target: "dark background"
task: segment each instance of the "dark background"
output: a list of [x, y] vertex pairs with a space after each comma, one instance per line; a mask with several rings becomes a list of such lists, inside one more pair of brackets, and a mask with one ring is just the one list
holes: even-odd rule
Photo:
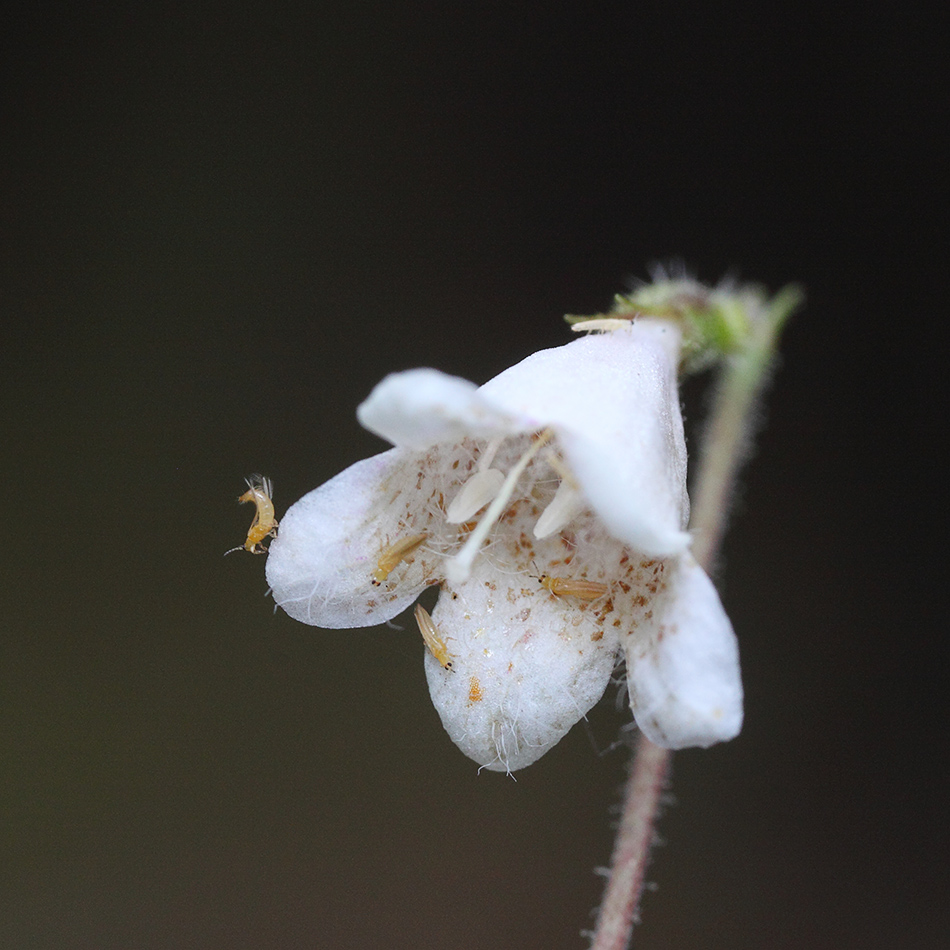
[[[278, 510], [382, 444], [357, 426], [354, 407], [387, 371], [428, 364], [481, 382], [535, 349], [569, 340], [562, 313], [599, 311], [652, 261], [680, 257], [705, 281], [732, 272], [772, 287], [799, 280], [810, 300], [792, 325], [717, 577], [742, 645], [748, 716], [742, 737], [718, 749], [679, 753], [638, 938], [640, 948], [941, 948], [948, 939], [947, 629], [935, 610], [946, 585], [945, 479], [931, 447], [944, 435], [946, 225], [937, 205], [946, 183], [944, 55], [870, 7], [809, 22], [788, 11], [765, 20], [697, 18], [693, 9], [577, 4], [572, 14], [539, 4], [349, 3], [193, 11], [171, 4], [8, 16], [4, 25], [0, 301], [4, 524], [0, 582], [0, 948], [20, 948], [579, 947], [599, 897], [625, 752], [602, 754], [626, 719], [609, 701], [518, 781], [477, 771], [444, 736], [426, 691], [415, 630], [318, 631], [272, 613], [260, 558], [220, 555], [243, 539], [251, 513], [233, 503], [250, 471], [273, 477]], [[702, 416], [701, 386], [686, 392], [690, 424]]]

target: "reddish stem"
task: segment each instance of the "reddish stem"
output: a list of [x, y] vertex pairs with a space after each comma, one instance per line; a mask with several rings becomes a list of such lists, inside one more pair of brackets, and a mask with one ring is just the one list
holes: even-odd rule
[[[693, 553], [699, 565], [709, 572], [715, 560], [724, 533], [731, 495], [738, 470], [748, 452], [756, 405], [766, 383], [777, 346], [778, 336], [787, 318], [801, 303], [801, 290], [788, 286], [769, 302], [757, 304], [745, 350], [722, 362], [701, 456], [695, 503], [692, 512]], [[591, 950], [627, 950], [638, 912], [661, 793], [669, 771], [672, 753], [651, 743], [641, 734], [628, 784], [606, 892], [599, 913]]]
[[653, 841], [655, 818], [671, 760], [671, 752], [654, 744], [641, 734], [626, 789], [623, 815], [617, 836], [611, 864], [611, 872], [604, 898], [599, 911], [597, 925], [591, 950], [624, 950], [628, 947], [634, 923], [638, 921], [638, 908], [643, 889], [650, 848]]

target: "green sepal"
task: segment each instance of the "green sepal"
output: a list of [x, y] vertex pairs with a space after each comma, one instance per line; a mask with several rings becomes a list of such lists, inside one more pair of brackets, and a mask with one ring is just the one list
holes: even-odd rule
[[793, 285], [786, 286], [770, 300], [764, 288], [754, 285], [737, 286], [726, 284], [711, 288], [689, 278], [662, 279], [642, 286], [628, 294], [616, 294], [610, 311], [589, 316], [567, 315], [564, 319], [573, 326], [597, 318], [632, 319], [641, 316], [681, 321], [683, 329], [681, 371], [684, 375], [697, 372], [729, 356], [747, 353], [760, 347], [763, 334], [769, 337], [777, 335], [786, 319], [804, 301], [801, 289]]

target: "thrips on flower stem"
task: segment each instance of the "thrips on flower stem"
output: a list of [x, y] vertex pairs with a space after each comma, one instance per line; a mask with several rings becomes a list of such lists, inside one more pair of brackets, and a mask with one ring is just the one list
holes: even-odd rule
[[237, 499], [239, 503], [253, 502], [256, 506], [256, 511], [248, 532], [245, 543], [226, 552], [224, 556], [242, 549], [254, 554], [266, 554], [268, 550], [262, 543], [267, 536], [276, 537], [278, 524], [275, 518], [275, 511], [272, 499], [272, 484], [270, 479], [262, 475], [254, 474], [245, 479], [249, 490]]

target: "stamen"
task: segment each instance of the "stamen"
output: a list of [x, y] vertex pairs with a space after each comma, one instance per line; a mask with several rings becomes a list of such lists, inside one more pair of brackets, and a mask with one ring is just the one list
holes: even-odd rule
[[497, 496], [504, 482], [504, 474], [496, 468], [478, 471], [467, 480], [449, 506], [445, 520], [450, 524], [458, 524], [466, 521]]
[[496, 497], [504, 481], [504, 474], [498, 470], [490, 468], [492, 462], [505, 437], [500, 435], [489, 442], [479, 458], [477, 470], [464, 484], [449, 506], [446, 516], [447, 523], [454, 524], [465, 522]]
[[481, 455], [478, 461], [478, 470], [483, 471], [489, 468], [498, 450], [506, 437], [503, 435], [495, 438], [489, 441], [484, 451]]
[[556, 450], [552, 447], [549, 451], [545, 453], [544, 459], [555, 471], [560, 477], [562, 481], [567, 482], [573, 489], [579, 489], [579, 484], [564, 459], [560, 456]]
[[583, 496], [566, 480], [562, 480], [552, 500], [541, 514], [534, 528], [533, 532], [536, 539], [541, 540], [560, 530], [578, 515], [583, 507]]
[[457, 584], [463, 582], [469, 577], [475, 556], [494, 525], [502, 514], [513, 493], [518, 479], [535, 455], [553, 436], [552, 429], [546, 429], [533, 438], [530, 446], [511, 470], [493, 501], [477, 526], [470, 534], [465, 544], [457, 556], [446, 563], [446, 572], [449, 582]]

